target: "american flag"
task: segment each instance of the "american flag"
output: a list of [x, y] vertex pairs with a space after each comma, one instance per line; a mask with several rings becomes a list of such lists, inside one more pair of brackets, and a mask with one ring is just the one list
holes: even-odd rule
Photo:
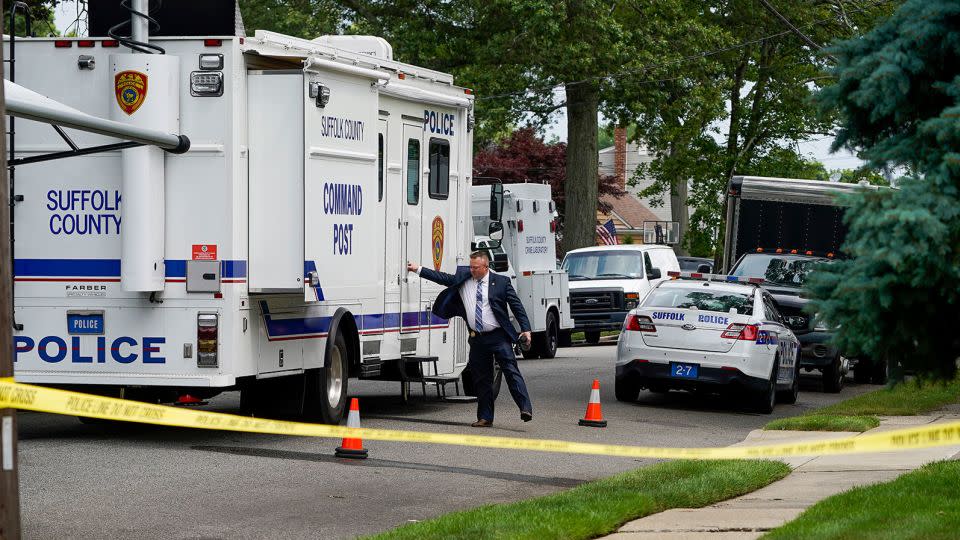
[[603, 225], [597, 225], [596, 230], [603, 244], [608, 245], [617, 245], [618, 243], [616, 228], [612, 219], [608, 219]]

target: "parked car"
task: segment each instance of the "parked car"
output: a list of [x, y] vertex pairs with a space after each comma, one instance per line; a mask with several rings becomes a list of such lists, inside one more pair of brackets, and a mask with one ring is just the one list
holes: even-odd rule
[[[797, 375], [799, 342], [776, 308], [770, 295], [758, 285], [760, 281], [709, 275], [704, 279], [682, 279], [662, 282], [648, 294], [640, 306], [630, 312], [625, 321], [618, 342], [615, 385], [615, 396], [620, 401], [635, 402], [641, 389], [664, 393], [673, 389], [682, 390], [720, 392], [746, 397], [752, 408], [764, 413], [771, 413], [777, 401], [788, 403], [796, 402], [799, 390]], [[676, 273], [688, 278], [691, 273]]]
[[713, 273], [714, 265], [713, 259], [701, 257], [690, 257], [684, 256], [678, 258], [681, 271], [699, 272], [706, 273]]
[[[668, 277], [666, 272], [679, 271], [679, 264], [671, 247], [660, 245], [628, 244], [597, 246], [572, 250], [565, 255], [563, 266], [569, 276], [571, 313], [574, 321], [574, 331], [583, 331], [587, 342], [593, 344], [598, 342], [602, 331], [620, 330], [627, 313], [637, 306], [650, 289]], [[561, 332], [561, 347], [570, 345], [570, 332]]]
[[[831, 258], [803, 254], [771, 253], [747, 253], [741, 257], [730, 271], [730, 275], [763, 278], [763, 288], [770, 293], [788, 325], [798, 337], [801, 347], [800, 367], [808, 371], [821, 371], [824, 391], [833, 393], [841, 391], [850, 366], [850, 360], [831, 343], [832, 328], [825, 322], [803, 311], [809, 299], [802, 296], [804, 280], [818, 265], [831, 263]], [[885, 366], [876, 363], [878, 381], [886, 375]], [[863, 369], [873, 369], [874, 365], [865, 361]]]

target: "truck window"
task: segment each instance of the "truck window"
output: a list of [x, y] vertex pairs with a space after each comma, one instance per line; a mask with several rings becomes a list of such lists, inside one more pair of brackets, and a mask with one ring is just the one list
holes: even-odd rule
[[767, 283], [792, 287], [799, 287], [803, 285], [805, 278], [818, 264], [828, 262], [829, 259], [805, 256], [754, 254], [749, 254], [744, 256], [735, 268], [731, 271], [731, 275], [743, 277], [762, 277]]
[[383, 201], [384, 172], [384, 138], [383, 134], [378, 134], [378, 202]]
[[416, 205], [419, 201], [420, 157], [420, 144], [419, 140], [413, 139], [408, 139], [407, 164], [407, 203], [411, 205]]
[[665, 287], [661, 286], [651, 292], [643, 302], [643, 307], [694, 309], [717, 312], [728, 313], [731, 308], [736, 310], [737, 314], [752, 315], [753, 309], [753, 303], [751, 298], [748, 294], [728, 291], [715, 291], [700, 289]]
[[444, 139], [430, 139], [429, 148], [429, 167], [430, 171], [429, 176], [428, 189], [429, 197], [433, 199], [447, 199], [449, 191], [449, 172], [450, 150], [449, 142]]
[[592, 251], [568, 254], [563, 263], [563, 268], [568, 272], [570, 280], [601, 279], [641, 279], [645, 277], [644, 260], [641, 253], [632, 251]]

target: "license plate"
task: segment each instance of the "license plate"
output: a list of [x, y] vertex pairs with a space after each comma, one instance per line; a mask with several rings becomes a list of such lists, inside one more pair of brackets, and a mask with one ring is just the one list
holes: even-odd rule
[[87, 312], [83, 313], [67, 313], [67, 329], [69, 334], [87, 334], [100, 335], [104, 333], [104, 316], [102, 312]]
[[671, 377], [677, 378], [694, 379], [698, 377], [698, 364], [676, 363], [670, 363]]

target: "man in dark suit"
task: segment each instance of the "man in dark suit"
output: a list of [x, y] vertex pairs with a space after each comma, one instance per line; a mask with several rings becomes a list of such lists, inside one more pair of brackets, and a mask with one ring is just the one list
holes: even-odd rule
[[[478, 251], [471, 254], [469, 271], [461, 269], [454, 275], [436, 271], [408, 262], [408, 271], [417, 273], [423, 278], [448, 287], [437, 296], [433, 311], [435, 315], [448, 319], [458, 315], [466, 319], [470, 332], [470, 350], [468, 366], [478, 398], [477, 420], [472, 427], [491, 427], [494, 418], [493, 371], [493, 359], [499, 364], [513, 398], [520, 410], [521, 420], [526, 421], [532, 420], [532, 405], [522, 376], [519, 371], [512, 345], [521, 335], [530, 340], [530, 325], [521, 302], [508, 277], [489, 272], [489, 259], [486, 252]], [[517, 333], [510, 320], [507, 309], [509, 305], [521, 328], [521, 334]]]

